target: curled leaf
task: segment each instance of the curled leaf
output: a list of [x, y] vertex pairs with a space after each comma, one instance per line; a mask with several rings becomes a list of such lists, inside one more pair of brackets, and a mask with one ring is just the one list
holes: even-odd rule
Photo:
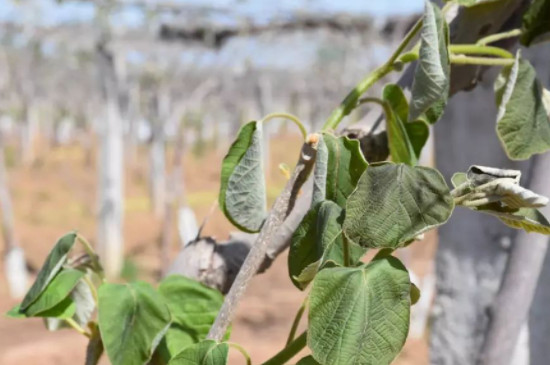
[[449, 94], [450, 72], [450, 64], [448, 51], [449, 37], [448, 26], [439, 8], [434, 4], [426, 0], [422, 28], [420, 36], [421, 42], [419, 53], [419, 60], [416, 69], [411, 94], [412, 92], [411, 103], [409, 113], [409, 120], [415, 120], [421, 118], [430, 123], [435, 123], [441, 115]]
[[266, 193], [261, 140], [262, 142], [262, 132], [261, 123], [253, 121], [248, 123], [242, 127], [237, 138], [231, 146], [222, 163], [221, 184], [219, 199], [219, 204], [226, 217], [238, 228], [249, 233], [258, 232], [267, 214], [266, 201]]

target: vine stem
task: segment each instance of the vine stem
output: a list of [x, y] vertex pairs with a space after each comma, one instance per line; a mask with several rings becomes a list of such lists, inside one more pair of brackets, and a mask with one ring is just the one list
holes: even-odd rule
[[289, 120], [293, 122], [297, 125], [304, 139], [304, 141], [307, 137], [307, 131], [305, 127], [298, 117], [288, 113], [271, 113], [267, 115], [260, 121], [263, 123], [276, 118], [281, 118]]
[[451, 55], [450, 59], [452, 64], [473, 65], [500, 66], [510, 66], [514, 64], [514, 59], [491, 58], [483, 57], [472, 57], [460, 55]]
[[83, 236], [78, 233], [77, 234], [77, 238], [81, 243], [84, 247], [85, 250], [90, 257], [96, 270], [96, 274], [99, 276], [103, 283], [105, 281], [105, 277], [103, 269], [99, 260], [98, 256], [95, 251], [91, 245]]
[[454, 44], [449, 46], [450, 52], [458, 54], [466, 54], [487, 55], [491, 55], [503, 58], [513, 59], [514, 55], [506, 50], [498, 47], [487, 46], [483, 45], [459, 44]]
[[96, 287], [94, 285], [90, 279], [87, 275], [84, 275], [83, 277], [83, 281], [87, 284], [90, 289], [92, 296], [97, 307], [98, 301], [98, 295]]
[[493, 34], [483, 38], [479, 39], [476, 44], [479, 45], [484, 45], [495, 42], [501, 40], [516, 37], [521, 35], [522, 33], [521, 29], [514, 29], [512, 30], [500, 33]]
[[233, 348], [237, 350], [242, 354], [246, 361], [246, 363], [247, 365], [251, 365], [252, 364], [250, 356], [246, 350], [240, 345], [236, 343], [232, 342], [225, 342], [229, 345], [228, 346]]
[[304, 313], [308, 305], [309, 300], [309, 296], [306, 296], [301, 305], [295, 317], [287, 340], [286, 345], [287, 346], [294, 340], [299, 324]]
[[307, 331], [304, 331], [303, 333], [279, 352], [270, 359], [263, 363], [262, 365], [283, 365], [293, 357], [306, 346], [307, 340]]
[[323, 126], [323, 130], [335, 130], [344, 117], [348, 115], [355, 108], [360, 97], [373, 85], [382, 78], [394, 70], [394, 64], [403, 51], [422, 28], [422, 19], [419, 19], [407, 34], [385, 64], [377, 68], [368, 75], [348, 94], [337, 108], [333, 111], [328, 119]]
[[307, 138], [301, 149], [299, 160], [292, 174], [290, 179], [281, 193], [275, 201], [272, 209], [269, 214], [247, 256], [240, 269], [208, 334], [208, 339], [212, 339], [217, 341], [221, 341], [225, 333], [235, 314], [236, 309], [244, 293], [252, 278], [258, 271], [264, 261], [269, 243], [276, 237], [281, 226], [294, 207], [299, 192], [312, 171], [316, 156], [318, 143], [320, 138], [319, 134], [311, 134]]
[[91, 338], [92, 336], [92, 335], [84, 330], [74, 319], [70, 318], [64, 318], [64, 320], [65, 322], [79, 333], [87, 337], [87, 338]]

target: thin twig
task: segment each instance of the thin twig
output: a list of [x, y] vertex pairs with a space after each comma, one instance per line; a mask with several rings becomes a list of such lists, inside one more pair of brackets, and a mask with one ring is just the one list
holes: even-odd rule
[[264, 260], [268, 246], [271, 241], [277, 234], [279, 228], [294, 206], [298, 193], [303, 185], [306, 181], [314, 165], [319, 137], [317, 134], [311, 134], [302, 147], [299, 160], [290, 179], [282, 192], [276, 200], [271, 211], [256, 240], [245, 260], [228, 294], [208, 335], [208, 338], [218, 341], [222, 339], [228, 327], [234, 316], [237, 306], [252, 278], [257, 272]]

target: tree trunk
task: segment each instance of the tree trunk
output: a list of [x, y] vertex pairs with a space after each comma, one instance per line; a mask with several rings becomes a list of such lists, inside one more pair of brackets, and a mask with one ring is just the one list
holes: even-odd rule
[[[436, 257], [437, 292], [433, 310], [433, 318], [431, 330], [431, 364], [445, 364], [470, 365], [476, 363], [488, 321], [488, 310], [498, 289], [514, 231], [493, 217], [461, 208], [456, 208], [448, 224], [442, 226], [439, 230], [439, 245]], [[454, 172], [467, 170], [470, 165], [477, 164], [502, 168], [520, 168], [526, 165], [510, 161], [505, 154], [494, 130], [496, 111], [492, 89], [492, 82], [484, 82], [470, 93], [462, 93], [454, 96], [447, 108], [445, 116], [435, 127], [435, 145], [437, 165], [439, 169], [448, 180]]]
[[99, 193], [98, 252], [102, 260], [106, 275], [111, 278], [118, 277], [122, 268], [124, 251], [123, 242], [123, 131], [118, 96], [117, 78], [112, 54], [101, 45], [98, 48], [98, 66], [103, 88], [104, 101], [106, 106], [105, 122], [102, 126], [99, 154]]
[[152, 137], [150, 151], [150, 195], [153, 211], [155, 215], [158, 219], [163, 219], [165, 211], [165, 205], [167, 193], [166, 162], [165, 139], [165, 124], [169, 118], [170, 98], [169, 91], [161, 87], [156, 97], [155, 118], [152, 128]]
[[4, 147], [2, 137], [0, 134], [0, 209], [2, 217], [2, 234], [5, 246], [4, 267], [9, 290], [11, 297], [19, 299], [23, 297], [27, 289], [27, 283], [28, 277], [26, 268], [26, 264], [23, 251], [16, 240], [15, 234], [13, 210], [4, 155]]
[[20, 157], [21, 161], [24, 166], [28, 166], [32, 164], [35, 158], [34, 143], [37, 125], [37, 114], [35, 106], [31, 103], [25, 103], [24, 108], [22, 121], [20, 133]]
[[[550, 333], [550, 322], [547, 318], [547, 299], [550, 295], [550, 285], [546, 284], [550, 275], [546, 269], [540, 280], [539, 279], [547, 254], [548, 236], [520, 231], [516, 237], [507, 267], [503, 277], [502, 285], [496, 298], [491, 311], [491, 319], [481, 358], [480, 364], [487, 365], [508, 365], [516, 348], [522, 327], [529, 332], [530, 348], [520, 350], [527, 353], [527, 364], [531, 360], [531, 365], [546, 364], [550, 354], [546, 343], [540, 340], [541, 336], [547, 338]], [[550, 172], [548, 168], [550, 164], [550, 153], [533, 157], [529, 186], [531, 190], [546, 196], [550, 196]], [[547, 61], [550, 56], [550, 46], [544, 44], [524, 53], [537, 69], [537, 77], [547, 88], [550, 83], [550, 71], [547, 66]], [[540, 209], [546, 217], [550, 217], [550, 206]], [[527, 321], [532, 302], [531, 319], [527, 327]], [[533, 302], [534, 294], [537, 289], [537, 299]], [[520, 364], [526, 364], [525, 360]]]

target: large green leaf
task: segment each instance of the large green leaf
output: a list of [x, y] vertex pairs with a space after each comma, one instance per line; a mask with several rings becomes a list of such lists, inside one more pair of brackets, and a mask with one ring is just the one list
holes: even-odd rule
[[61, 269], [63, 264], [66, 262], [68, 254], [75, 242], [76, 234], [73, 232], [62, 236], [50, 252], [35, 281], [25, 296], [21, 304], [21, 310], [25, 311], [41, 294]]
[[547, 36], [550, 31], [550, 0], [533, 0], [530, 6], [523, 16], [522, 26], [521, 31], [522, 29], [520, 40], [523, 45], [529, 46], [541, 36]]
[[521, 59], [518, 52], [514, 65], [503, 69], [495, 83], [495, 94], [498, 107], [497, 122], [497, 132], [507, 154], [511, 159], [518, 160], [526, 159], [537, 153], [542, 153], [550, 149], [550, 98], [544, 98], [545, 94], [541, 85], [537, 79], [535, 70], [528, 61]]
[[71, 269], [65, 269], [58, 273], [38, 298], [29, 306], [24, 310], [25, 314], [30, 317], [35, 316], [40, 316], [41, 313], [54, 307], [69, 296], [79, 281], [84, 275], [83, 271]]
[[187, 347], [200, 341], [206, 338], [209, 330], [214, 321], [223, 302], [223, 297], [219, 292], [191, 279], [178, 275], [172, 275], [162, 280], [158, 288], [160, 294], [168, 306], [171, 313], [173, 321], [164, 338], [158, 348], [161, 356], [165, 362], [169, 361], [173, 356], [179, 353]]
[[355, 364], [360, 365], [380, 365], [389, 364], [400, 351], [406, 339], [409, 327], [410, 305], [410, 282], [408, 272], [399, 260], [390, 256], [375, 258], [370, 264], [352, 268], [348, 267], [329, 268], [319, 272], [314, 281], [310, 296], [308, 343], [314, 358], [323, 365]]
[[212, 340], [205, 340], [187, 348], [173, 358], [169, 363], [169, 365], [224, 365], [227, 363], [227, 359], [229, 347], [227, 343], [218, 343]]
[[[343, 209], [331, 201], [324, 201], [313, 207], [306, 215], [294, 233], [292, 238], [288, 260], [289, 275], [295, 286], [302, 290], [311, 282], [318, 271], [328, 260], [338, 265], [344, 265], [342, 226], [344, 215]], [[363, 248], [350, 241], [350, 259], [353, 264], [359, 261], [365, 252]]]
[[442, 113], [449, 94], [450, 64], [448, 51], [449, 37], [448, 26], [439, 8], [433, 3], [426, 1], [421, 34], [421, 41], [419, 53], [419, 60], [416, 69], [412, 89], [411, 103], [409, 113], [409, 120], [415, 120], [426, 114], [428, 115], [423, 118], [432, 123], [438, 120]]
[[266, 193], [261, 141], [262, 141], [262, 123], [253, 121], [248, 123], [242, 127], [237, 138], [231, 146], [222, 163], [221, 184], [219, 199], [220, 207], [228, 219], [238, 228], [247, 232], [258, 232], [266, 216]]
[[356, 191], [349, 197], [346, 207], [346, 215], [343, 227], [344, 233], [353, 241], [364, 247], [379, 247], [396, 248], [413, 239], [421, 233], [445, 223], [450, 216], [453, 209], [453, 200], [450, 195], [448, 187], [440, 173], [435, 169], [424, 167], [412, 167], [402, 164], [385, 163], [378, 165], [371, 165], [359, 180]]
[[357, 182], [369, 164], [364, 158], [360, 149], [360, 143], [356, 140], [352, 140], [346, 137], [335, 137], [328, 133], [324, 133], [323, 138], [328, 150], [327, 180], [326, 183], [326, 199], [336, 202], [339, 206], [344, 207], [348, 196], [352, 193], [356, 186]]
[[413, 166], [417, 164], [417, 156], [404, 124], [407, 119], [402, 119], [403, 117], [407, 118], [408, 108], [407, 100], [400, 87], [394, 84], [387, 84], [383, 91], [383, 100], [390, 108], [385, 108], [386, 116], [386, 128], [388, 136], [389, 145], [392, 161], [396, 163], [405, 163]]
[[133, 365], [146, 364], [150, 359], [155, 349], [170, 326], [171, 320], [170, 313], [162, 298], [149, 284], [142, 282], [127, 284], [103, 284], [99, 289], [98, 319], [100, 332], [107, 355], [113, 365]]

